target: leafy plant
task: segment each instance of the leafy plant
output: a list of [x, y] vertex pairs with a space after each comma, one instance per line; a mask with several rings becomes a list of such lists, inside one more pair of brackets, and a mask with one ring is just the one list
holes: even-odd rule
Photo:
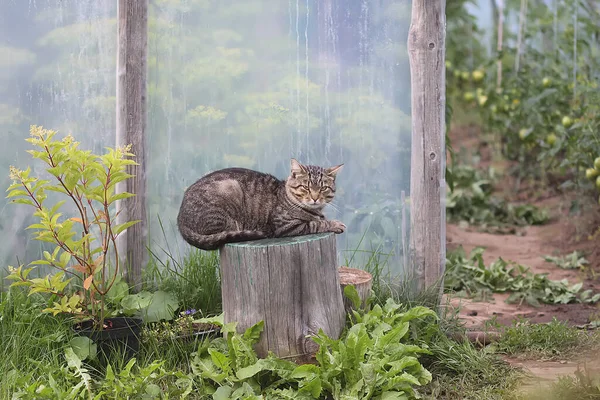
[[543, 257], [545, 261], [550, 262], [562, 269], [582, 269], [589, 265], [588, 261], [583, 255], [583, 254], [577, 251], [575, 251], [570, 254], [566, 255], [562, 257], [556, 257], [548, 255]]
[[565, 279], [559, 281], [549, 280], [545, 274], [539, 274], [531, 272], [528, 267], [499, 258], [486, 267], [483, 258], [484, 248], [475, 248], [467, 258], [462, 247], [447, 255], [445, 282], [445, 290], [469, 296], [481, 295], [482, 292], [508, 292], [512, 293], [506, 301], [512, 303], [525, 301], [531, 305], [537, 306], [541, 303], [556, 304], [565, 304], [574, 302], [595, 303], [600, 300], [600, 293], [592, 294], [592, 289], [581, 291], [583, 284], [579, 283], [572, 285]]
[[[126, 172], [126, 166], [137, 164], [129, 158], [134, 155], [129, 152], [130, 146], [109, 150], [103, 155], [99, 156], [78, 148], [79, 144], [69, 135], [60, 140], [55, 139], [56, 132], [37, 126], [30, 126], [31, 138], [25, 139], [37, 149], [27, 151], [35, 159], [43, 162], [53, 181], [31, 176], [31, 169], [21, 170], [15, 167], [10, 167], [10, 176], [14, 183], [8, 188], [8, 197], [15, 203], [25, 204], [34, 208], [34, 215], [40, 221], [27, 227], [35, 231], [34, 239], [55, 245], [53, 252], [43, 251], [44, 258], [30, 263], [34, 267], [24, 268], [23, 264], [17, 268], [9, 267], [11, 273], [7, 278], [15, 281], [11, 286], [27, 286], [30, 293], [48, 293], [58, 298], [50, 307], [43, 310], [54, 314], [67, 313], [79, 319], [91, 318], [97, 328], [102, 329], [108, 313], [108, 303], [120, 301], [128, 291], [128, 285], [120, 279], [120, 259], [117, 246], [117, 237], [138, 221], [130, 221], [120, 224], [115, 223], [114, 202], [134, 196], [128, 192], [116, 193], [116, 185], [132, 176]], [[73, 216], [66, 218], [59, 210], [67, 200], [62, 200], [51, 206], [47, 205], [48, 192], [59, 193], [71, 201], [75, 211]], [[30, 273], [38, 265], [50, 266], [58, 271], [43, 278], [29, 278]], [[71, 282], [77, 290], [70, 294], [66, 289]]]
[[330, 338], [321, 331], [314, 339], [320, 346], [316, 358], [316, 364], [297, 365], [292, 362], [276, 358], [272, 353], [263, 359], [258, 359], [252, 347], [259, 339], [264, 323], [259, 322], [241, 334], [236, 333], [235, 323], [223, 324], [222, 318], [201, 319], [197, 322], [220, 324], [227, 339], [218, 338], [202, 347], [195, 353], [192, 367], [195, 375], [202, 380], [202, 387], [216, 399], [266, 398], [310, 399], [315, 398], [360, 398], [389, 399], [416, 398], [414, 387], [431, 382], [431, 374], [418, 362], [418, 354], [429, 353], [425, 347], [402, 343], [409, 333], [410, 320], [436, 317], [434, 312], [424, 307], [414, 307], [405, 312], [400, 312], [401, 306], [389, 298], [384, 307], [376, 305], [368, 313], [353, 311], [353, 318], [357, 321], [338, 340]]
[[486, 174], [482, 171], [470, 166], [460, 164], [453, 167], [454, 190], [447, 194], [447, 219], [454, 222], [463, 221], [479, 226], [496, 228], [495, 232], [502, 232], [515, 226], [536, 225], [544, 224], [548, 219], [547, 212], [532, 205], [525, 204], [521, 205], [515, 205], [492, 195], [493, 187], [494, 173], [492, 169]]
[[160, 290], [171, 293], [176, 293], [183, 309], [195, 309], [204, 316], [215, 315], [221, 313], [221, 289], [218, 252], [205, 252], [194, 249], [180, 259], [176, 258], [168, 249], [163, 249], [167, 259], [164, 263], [157, 254], [151, 250], [152, 257], [145, 271], [145, 285], [148, 290]]

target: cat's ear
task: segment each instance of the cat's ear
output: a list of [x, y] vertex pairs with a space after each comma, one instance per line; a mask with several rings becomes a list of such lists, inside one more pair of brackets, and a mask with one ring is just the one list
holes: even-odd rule
[[330, 168], [328, 168], [325, 170], [326, 174], [334, 178], [336, 177], [337, 173], [341, 170], [344, 165], [345, 164], [341, 164]]
[[296, 159], [292, 158], [291, 161], [291, 171], [292, 175], [299, 174], [300, 174], [307, 171], [306, 170], [303, 165], [299, 163]]

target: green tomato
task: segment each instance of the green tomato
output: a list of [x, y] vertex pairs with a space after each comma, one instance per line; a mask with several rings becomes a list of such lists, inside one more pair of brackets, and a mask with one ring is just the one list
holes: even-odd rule
[[596, 179], [596, 186], [599, 191], [600, 189], [600, 177], [599, 175]]
[[465, 92], [463, 96], [464, 100], [468, 102], [473, 101], [475, 98], [475, 96], [473, 92]]
[[562, 125], [566, 128], [568, 128], [572, 126], [573, 124], [573, 120], [568, 116], [563, 116], [562, 121]]
[[478, 102], [480, 106], [484, 106], [486, 103], [488, 99], [488, 97], [484, 95], [478, 98]]
[[468, 71], [463, 71], [461, 74], [462, 79], [467, 80], [469, 79], [470, 75]]
[[484, 71], [480, 70], [476, 70], [472, 72], [472, 77], [475, 82], [478, 82], [482, 81], [485, 75]]
[[452, 67], [452, 65], [451, 61], [447, 60], [446, 62], [445, 60], [445, 65], [447, 69], [451, 69]]
[[586, 169], [586, 178], [590, 180], [592, 180], [599, 176], [600, 175], [600, 171], [597, 170], [593, 168], [590, 168]]
[[523, 128], [519, 131], [519, 137], [521, 140], [525, 140], [526, 139], [528, 135], [527, 133], [527, 129]]
[[594, 161], [594, 166], [596, 170], [600, 171], [600, 157], [597, 157]]
[[548, 87], [552, 84], [552, 82], [550, 78], [548, 77], [544, 77], [542, 80], [542, 82], [543, 86], [547, 88]]
[[554, 133], [552, 133], [548, 135], [547, 134], [546, 141], [550, 146], [553, 146], [555, 143], [557, 139], [556, 135]]

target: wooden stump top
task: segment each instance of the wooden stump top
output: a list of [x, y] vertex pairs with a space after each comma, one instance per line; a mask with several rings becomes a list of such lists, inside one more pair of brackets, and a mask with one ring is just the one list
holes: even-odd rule
[[362, 270], [353, 268], [345, 267], [339, 267], [340, 280], [340, 284], [345, 285], [358, 285], [366, 283], [372, 281], [372, 276], [369, 272]]
[[318, 241], [327, 237], [333, 235], [333, 233], [320, 233], [318, 234], [314, 234], [299, 236], [277, 238], [261, 239], [257, 240], [233, 243], [229, 243], [224, 246], [227, 247], [236, 247], [247, 248], [252, 247], [254, 248], [278, 246], [286, 246], [296, 244]]

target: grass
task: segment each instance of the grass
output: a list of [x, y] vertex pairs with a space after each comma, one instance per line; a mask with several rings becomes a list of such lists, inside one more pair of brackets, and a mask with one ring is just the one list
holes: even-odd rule
[[451, 339], [442, 336], [428, 344], [432, 353], [431, 364], [424, 363], [430, 370], [435, 377], [435, 381], [430, 384], [428, 396], [432, 399], [496, 399], [500, 398], [509, 399], [513, 396], [518, 384], [523, 377], [522, 373], [499, 358], [495, 353], [477, 349], [468, 341], [458, 343]]
[[64, 343], [68, 343], [72, 335], [64, 321], [47, 314], [40, 314], [38, 310], [44, 299], [39, 295], [27, 296], [21, 288], [14, 288], [0, 294], [0, 347], [3, 353], [2, 360], [0, 364], [0, 398], [5, 399], [11, 398], [11, 393], [15, 390], [35, 382], [38, 377], [46, 375], [64, 362], [63, 355]]
[[[183, 341], [171, 336], [158, 336], [158, 332], [164, 323], [148, 325], [145, 330], [140, 352], [134, 365], [117, 353], [110, 361], [112, 375], [92, 361], [75, 368], [69, 361], [65, 352], [71, 337], [68, 320], [38, 313], [43, 296], [26, 297], [17, 287], [1, 295], [0, 345], [9, 350], [0, 367], [0, 398], [67, 398], [69, 391], [86, 381], [86, 374], [91, 376], [95, 393], [103, 390], [108, 398], [141, 398], [139, 394], [146, 394], [149, 399], [158, 390], [169, 394], [170, 398], [179, 398], [185, 391], [190, 391], [188, 398], [197, 398], [198, 382], [193, 379], [192, 356], [203, 344], [202, 340]], [[500, 359], [498, 353], [517, 354], [533, 349], [543, 354], [570, 354], [586, 344], [585, 338], [559, 324], [549, 324], [550, 328], [523, 324], [507, 329], [496, 347], [477, 348], [468, 341], [454, 340], [464, 329], [456, 314], [443, 307], [437, 307], [440, 293], [438, 285], [418, 293], [410, 279], [394, 280], [387, 271], [390, 254], [375, 250], [369, 257], [365, 267], [374, 277], [373, 291], [375, 304], [384, 304], [389, 297], [404, 305], [406, 309], [419, 305], [437, 308], [441, 319], [436, 323], [411, 324], [411, 335], [414, 344], [427, 346], [431, 354], [421, 358], [422, 364], [433, 373], [433, 382], [420, 390], [424, 398], [437, 399], [516, 399], [516, 389], [523, 374]], [[194, 308], [201, 311], [202, 315], [213, 315], [220, 312], [220, 286], [217, 253], [208, 253], [195, 250], [183, 257], [175, 257], [166, 249], [164, 262], [154, 253], [145, 278], [147, 288], [176, 292], [184, 309]], [[86, 394], [84, 383], [77, 389]]]
[[600, 334], [594, 331], [590, 332], [580, 330], [576, 328], [554, 318], [550, 323], [533, 324], [526, 320], [515, 321], [512, 326], [504, 328], [499, 340], [494, 346], [497, 352], [513, 356], [517, 355], [524, 358], [549, 359], [565, 359], [600, 347]]
[[195, 249], [182, 258], [182, 262], [176, 262], [173, 257], [164, 262], [154, 255], [150, 261], [146, 270], [146, 286], [154, 290], [162, 290], [177, 294], [183, 309], [194, 309], [204, 316], [215, 315], [221, 313], [221, 286], [218, 253], [214, 252], [205, 252]]
[[150, 259], [144, 273], [144, 285], [151, 290], [161, 290], [177, 294], [182, 308], [187, 309], [195, 309], [203, 316], [210, 316], [219, 314], [222, 310], [220, 273], [218, 252], [207, 252], [192, 248], [187, 254], [183, 255], [179, 251], [175, 252], [171, 247], [162, 221], [159, 216], [158, 221], [161, 228], [163, 239], [166, 244], [165, 247], [156, 245], [160, 253], [148, 248]]
[[570, 376], [559, 377], [558, 381], [552, 385], [551, 389], [541, 394], [542, 397], [535, 397], [531, 400], [539, 399], [558, 400], [596, 400], [600, 399], [600, 374], [591, 372], [586, 369], [576, 371], [574, 375]]

